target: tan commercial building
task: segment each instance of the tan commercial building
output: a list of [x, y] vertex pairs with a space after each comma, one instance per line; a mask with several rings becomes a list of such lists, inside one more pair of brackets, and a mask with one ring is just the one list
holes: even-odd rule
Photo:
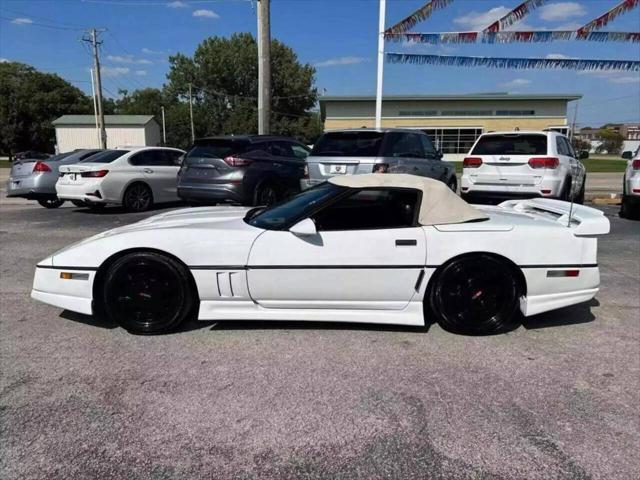
[[[492, 93], [486, 94], [384, 96], [382, 108], [382, 126], [420, 129], [426, 132], [435, 144], [443, 153], [446, 160], [459, 161], [465, 156], [479, 135], [490, 131], [511, 130], [536, 130], [551, 129], [568, 133], [567, 107], [569, 102], [582, 98], [580, 94], [521, 94]], [[373, 128], [375, 120], [375, 96], [322, 96], [320, 100], [321, 113], [325, 130], [366, 127]]]

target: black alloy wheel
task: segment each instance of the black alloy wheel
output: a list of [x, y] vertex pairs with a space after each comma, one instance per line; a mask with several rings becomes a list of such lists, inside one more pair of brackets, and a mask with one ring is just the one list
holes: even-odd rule
[[125, 255], [114, 262], [107, 270], [102, 285], [99, 301], [99, 311], [103, 311], [109, 320], [120, 325], [131, 333], [142, 334], [155, 334], [175, 331], [191, 313], [196, 302], [189, 275], [185, 267], [169, 257], [151, 252], [139, 252]]
[[438, 273], [430, 293], [430, 301], [431, 309], [436, 315], [441, 326], [447, 330], [470, 334], [490, 334], [504, 330], [513, 320], [517, 309], [520, 294], [518, 284], [510, 267], [504, 262], [489, 255], [480, 254], [455, 260], [448, 264]]
[[65, 203], [65, 200], [62, 200], [56, 197], [54, 198], [50, 198], [42, 199], [38, 200], [38, 202], [41, 206], [46, 208], [49, 209], [53, 209], [58, 208]]
[[150, 209], [153, 204], [153, 201], [151, 189], [145, 184], [141, 183], [135, 183], [127, 188], [123, 197], [123, 205], [126, 210], [130, 212], [142, 212]]
[[274, 185], [270, 183], [265, 183], [260, 185], [256, 193], [255, 206], [270, 206], [274, 204], [278, 201], [278, 191]]
[[448, 187], [455, 193], [457, 193], [457, 179], [455, 175], [449, 180], [449, 181], [447, 184]]

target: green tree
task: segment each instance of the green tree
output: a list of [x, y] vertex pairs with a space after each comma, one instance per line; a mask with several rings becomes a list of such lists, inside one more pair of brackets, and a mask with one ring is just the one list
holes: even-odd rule
[[581, 151], [589, 151], [591, 150], [591, 146], [590, 142], [574, 136], [572, 139], [572, 145], [575, 152], [577, 153]]
[[[182, 54], [170, 57], [171, 65], [164, 93], [176, 103], [185, 103], [188, 99], [189, 84], [192, 85], [194, 105], [194, 120], [196, 136], [231, 134], [256, 133], [258, 124], [257, 107], [258, 79], [257, 45], [253, 35], [241, 32], [228, 38], [214, 37], [206, 38], [196, 49], [192, 58]], [[300, 64], [294, 50], [274, 39], [271, 45], [272, 101], [271, 133], [297, 137], [306, 142], [316, 141], [317, 119], [311, 111], [317, 101], [317, 91], [314, 85], [316, 71], [310, 64]], [[173, 129], [167, 120], [168, 129]]]
[[623, 137], [620, 133], [613, 130], [607, 129], [602, 129], [598, 134], [597, 139], [603, 143], [597, 147], [596, 151], [599, 153], [605, 152], [609, 154], [613, 154], [615, 155], [620, 154], [624, 141]]
[[51, 122], [56, 118], [64, 114], [84, 114], [92, 112], [91, 100], [83, 92], [55, 74], [40, 73], [29, 65], [16, 62], [2, 62], [0, 66], [0, 152], [11, 155], [16, 152], [29, 149], [53, 152], [55, 140], [55, 132]]

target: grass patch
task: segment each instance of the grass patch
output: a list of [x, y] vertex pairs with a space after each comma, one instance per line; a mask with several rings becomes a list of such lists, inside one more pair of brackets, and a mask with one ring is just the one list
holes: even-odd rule
[[0, 168], [11, 168], [11, 162], [10, 162], [7, 160], [0, 160]]

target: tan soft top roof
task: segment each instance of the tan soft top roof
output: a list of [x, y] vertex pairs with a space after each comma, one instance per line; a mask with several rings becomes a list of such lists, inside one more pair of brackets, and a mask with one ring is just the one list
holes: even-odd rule
[[419, 221], [422, 226], [462, 223], [474, 220], [479, 220], [488, 218], [484, 213], [467, 203], [452, 191], [442, 182], [429, 178], [406, 174], [365, 174], [361, 175], [345, 175], [332, 177], [328, 181], [335, 185], [352, 188], [365, 188], [388, 187], [417, 189], [422, 191], [422, 201], [420, 206]]

